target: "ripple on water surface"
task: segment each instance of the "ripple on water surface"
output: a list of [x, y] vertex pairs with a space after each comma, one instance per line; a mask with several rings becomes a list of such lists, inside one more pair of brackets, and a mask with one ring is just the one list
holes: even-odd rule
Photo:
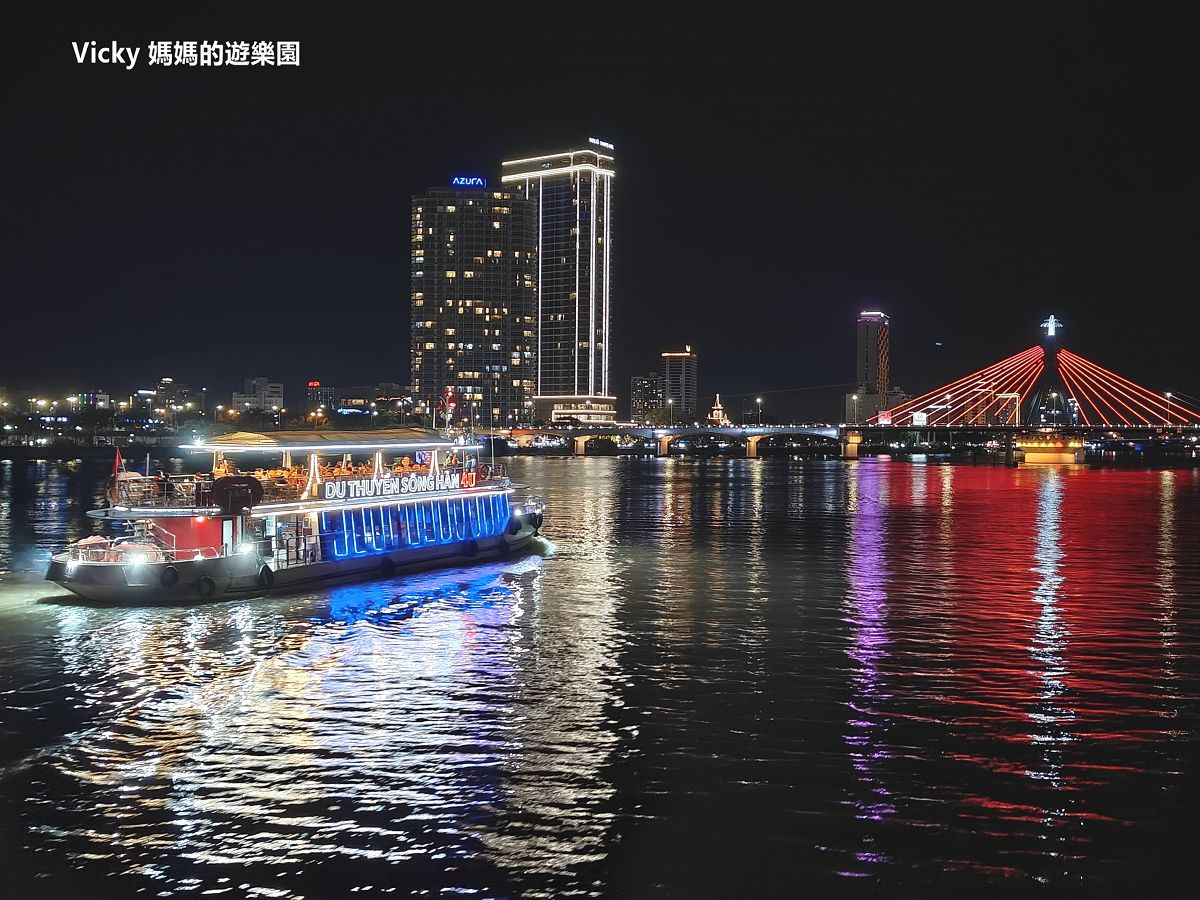
[[926, 466], [871, 459], [852, 464], [767, 460], [597, 460], [514, 460], [517, 477], [547, 498], [551, 510], [541, 551], [512, 561], [290, 596], [172, 608], [103, 609], [68, 602], [38, 579], [50, 550], [97, 527], [85, 517], [106, 472], [83, 463], [0, 462], [0, 833], [7, 863], [0, 882], [41, 892], [334, 896], [356, 889], [557, 896], [625, 893], [728, 894], [775, 885], [915, 895], [996, 885], [1095, 888], [1182, 872], [1197, 784], [1197, 681], [1200, 670], [1200, 474], [1185, 472]]

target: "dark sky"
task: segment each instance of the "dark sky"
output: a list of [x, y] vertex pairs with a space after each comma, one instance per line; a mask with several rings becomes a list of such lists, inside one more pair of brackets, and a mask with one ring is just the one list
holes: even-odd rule
[[[120, 393], [169, 375], [222, 393], [250, 374], [283, 378], [293, 397], [309, 377], [336, 384], [407, 381], [409, 196], [463, 171], [496, 177], [504, 156], [561, 149], [599, 135], [617, 145], [613, 348], [617, 393], [627, 397], [629, 376], [656, 367], [660, 350], [690, 342], [701, 354], [701, 393], [759, 394], [782, 416], [834, 417], [834, 391], [789, 391], [852, 378], [854, 314], [877, 307], [893, 315], [893, 381], [915, 393], [1033, 344], [1048, 312], [1064, 320], [1063, 344], [1156, 389], [1200, 393], [1195, 357], [1194, 68], [1185, 27], [1129, 8], [1058, 4], [994, 7], [994, 14], [925, 4], [834, 4], [795, 18], [646, 19], [509, 12], [491, 22], [451, 7], [443, 20], [379, 21], [329, 5], [318, 20], [280, 12], [258, 19], [122, 18], [107, 12], [8, 22], [0, 142], [3, 334], [0, 385], [51, 392], [96, 386]], [[161, 69], [146, 66], [148, 40], [301, 40], [299, 69]], [[75, 64], [71, 40], [115, 41], [142, 47], [136, 68]]]

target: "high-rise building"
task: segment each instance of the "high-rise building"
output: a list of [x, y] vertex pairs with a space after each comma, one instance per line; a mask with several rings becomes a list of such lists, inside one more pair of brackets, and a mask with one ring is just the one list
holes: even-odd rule
[[678, 419], [683, 422], [695, 420], [697, 408], [697, 379], [698, 357], [689, 344], [681, 351], [670, 351], [661, 353], [664, 394], [664, 399], [674, 405]]
[[615, 419], [615, 398], [610, 391], [610, 354], [612, 219], [612, 193], [615, 170], [611, 144], [591, 137], [586, 147], [503, 162], [502, 182], [534, 204], [537, 218], [536, 310], [538, 327], [535, 408], [539, 419], [550, 422], [574, 420], [606, 423]]
[[[505, 191], [437, 188], [412, 197], [411, 232], [411, 385], [415, 413], [426, 417], [436, 409], [438, 399], [452, 389], [462, 414], [477, 416], [480, 424], [508, 425], [532, 421], [535, 384], [536, 338], [537, 211], [535, 202]], [[482, 177], [455, 181], [480, 185]]]
[[199, 401], [194, 392], [190, 387], [169, 377], [162, 377], [156, 389], [157, 401], [163, 408], [185, 407], [189, 402], [197, 406]]
[[647, 421], [651, 414], [663, 409], [665, 405], [665, 399], [663, 381], [661, 373], [651, 372], [644, 376], [634, 376], [631, 380], [630, 396], [631, 400], [631, 420], [639, 423]]
[[858, 315], [856, 335], [855, 391], [845, 395], [844, 422], [852, 424], [865, 423], [889, 408], [890, 382], [889, 338], [890, 328], [890, 319], [885, 313], [878, 311], [863, 311]]
[[857, 325], [856, 350], [856, 371], [855, 382], [866, 394], [879, 394], [886, 408], [890, 377], [889, 364], [889, 342], [890, 320], [886, 314], [876, 311], [864, 311], [859, 314]]
[[234, 392], [232, 396], [231, 407], [242, 412], [249, 409], [267, 410], [280, 409], [284, 408], [283, 383], [270, 382], [266, 377], [255, 377], [244, 381], [243, 392]]

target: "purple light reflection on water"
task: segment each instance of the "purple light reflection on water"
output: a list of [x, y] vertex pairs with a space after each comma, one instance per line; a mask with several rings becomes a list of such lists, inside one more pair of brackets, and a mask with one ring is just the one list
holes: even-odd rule
[[[850, 730], [844, 738], [861, 795], [847, 802], [853, 806], [856, 819], [879, 823], [896, 812], [881, 771], [889, 756], [885, 741], [886, 726], [878, 714], [878, 707], [889, 699], [881, 668], [888, 656], [886, 567], [885, 558], [887, 489], [875, 464], [866, 463], [853, 466], [847, 479], [849, 531], [847, 546], [847, 574], [846, 619], [853, 633], [847, 654], [852, 661], [850, 680], [853, 697], [847, 705], [859, 715], [848, 720]], [[873, 851], [861, 851], [855, 855], [859, 862], [876, 866], [887, 863], [886, 854]]]

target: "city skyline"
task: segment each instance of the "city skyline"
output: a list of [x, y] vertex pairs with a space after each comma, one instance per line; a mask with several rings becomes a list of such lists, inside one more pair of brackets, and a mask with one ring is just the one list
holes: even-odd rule
[[[501, 160], [546, 152], [593, 134], [615, 144], [620, 161], [610, 390], [617, 395], [660, 349], [687, 340], [706, 349], [699, 397], [769, 395], [773, 413], [796, 419], [828, 419], [852, 384], [845, 349], [854, 313], [878, 307], [893, 317], [897, 384], [911, 393], [1001, 355], [1053, 310], [1071, 325], [1070, 343], [1098, 359], [1127, 359], [1121, 370], [1157, 390], [1195, 390], [1186, 329], [1161, 329], [1156, 322], [1187, 317], [1186, 220], [1178, 202], [1180, 55], [1162, 51], [1170, 39], [1101, 10], [1048, 12], [1039, 39], [1019, 36], [1015, 23], [979, 30], [970, 11], [941, 12], [941, 25], [972, 37], [962, 46], [947, 45], [919, 12], [834, 10], [785, 20], [772, 30], [699, 28], [685, 43], [669, 23], [649, 22], [627, 43], [627, 62], [585, 106], [570, 79], [557, 80], [533, 60], [514, 60], [505, 78], [514, 96], [533, 86], [551, 114], [524, 120], [503, 101], [458, 115], [460, 98], [480, 95], [484, 79], [468, 68], [427, 76], [431, 53], [415, 44], [408, 59], [387, 55], [382, 38], [296, 23], [306, 53], [298, 69], [206, 72], [78, 66], [69, 45], [86, 23], [37, 23], [38, 47], [16, 48], [0, 170], [9, 210], [4, 269], [9, 308], [53, 309], [33, 340], [13, 342], [0, 371], [9, 392], [149, 388], [162, 372], [227, 396], [247, 374], [264, 373], [299, 397], [307, 380], [352, 384], [407, 381], [407, 290], [406, 214], [411, 196], [464, 171], [499, 181]], [[170, 22], [86, 25], [136, 45], [187, 26]], [[489, 47], [493, 26], [484, 19], [459, 28], [464, 49]], [[420, 111], [401, 117], [396, 100], [418, 87]], [[726, 224], [731, 209], [753, 225], [749, 242]], [[605, 41], [603, 30], [582, 39], [593, 50]], [[993, 113], [986, 123], [971, 114], [980, 103]]]

